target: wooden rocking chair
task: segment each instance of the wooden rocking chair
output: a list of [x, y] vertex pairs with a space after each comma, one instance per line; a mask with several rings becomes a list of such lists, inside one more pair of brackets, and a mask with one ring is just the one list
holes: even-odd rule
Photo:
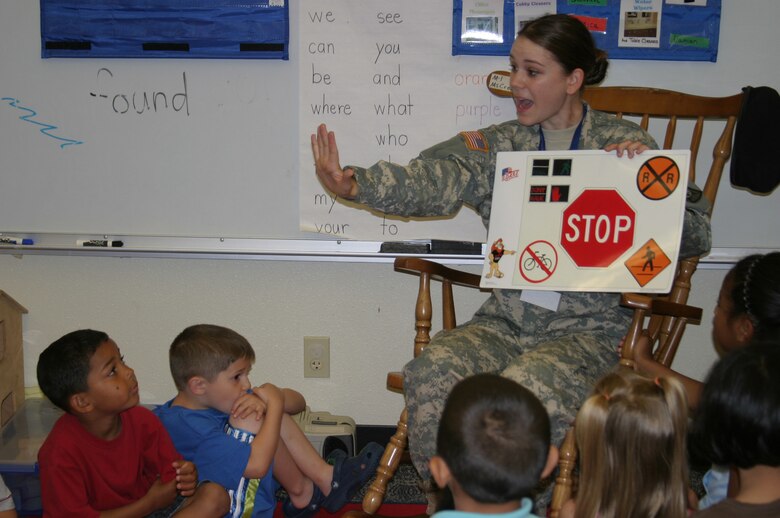
[[[618, 117], [633, 116], [642, 118], [639, 123], [646, 131], [652, 119], [666, 121], [666, 131], [660, 147], [670, 150], [674, 144], [678, 120], [694, 120], [689, 147], [691, 151], [690, 180], [696, 181], [696, 161], [706, 122], [726, 123], [712, 152], [713, 160], [703, 185], [704, 195], [714, 204], [723, 169], [730, 156], [734, 129], [742, 101], [742, 94], [725, 97], [704, 97], [653, 88], [631, 87], [597, 87], [586, 89], [584, 98], [593, 109], [614, 114]], [[624, 344], [620, 364], [629, 367], [633, 364], [633, 351], [636, 340], [646, 328], [654, 342], [656, 358], [668, 365], [672, 361], [687, 322], [700, 320], [702, 311], [682, 306], [687, 302], [692, 276], [698, 264], [698, 257], [680, 261], [672, 290], [668, 295], [654, 298], [640, 295], [624, 295], [623, 304], [635, 309], [635, 315]], [[425, 259], [396, 258], [395, 271], [419, 275], [420, 280], [415, 309], [414, 356], [418, 355], [430, 341], [432, 310], [430, 280], [440, 281], [442, 286], [442, 323], [444, 330], [456, 327], [452, 285], [479, 288], [480, 276], [459, 271]], [[388, 482], [396, 471], [407, 442], [407, 413], [405, 408], [399, 420], [397, 430], [388, 445], [377, 469], [377, 476], [364, 497], [363, 508], [365, 513], [374, 514], [382, 503]], [[577, 460], [572, 432], [562, 446], [562, 460], [552, 508], [552, 516], [556, 517], [560, 507], [572, 494], [571, 468]], [[403, 380], [400, 372], [390, 372], [387, 377], [387, 389], [403, 393]]]

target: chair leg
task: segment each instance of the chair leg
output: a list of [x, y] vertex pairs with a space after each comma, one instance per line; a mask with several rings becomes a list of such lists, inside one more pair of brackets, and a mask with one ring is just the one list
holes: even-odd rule
[[367, 491], [362, 502], [362, 507], [365, 513], [374, 514], [379, 508], [383, 501], [388, 483], [395, 473], [398, 467], [402, 455], [407, 446], [407, 409], [405, 407], [399, 419], [396, 432], [392, 437], [388, 443], [378, 466], [375, 479]]
[[559, 473], [555, 481], [550, 508], [550, 518], [558, 518], [561, 509], [564, 503], [571, 498], [573, 485], [572, 472], [577, 460], [577, 453], [575, 436], [573, 426], [567, 430], [567, 431], [560, 449], [559, 469]]

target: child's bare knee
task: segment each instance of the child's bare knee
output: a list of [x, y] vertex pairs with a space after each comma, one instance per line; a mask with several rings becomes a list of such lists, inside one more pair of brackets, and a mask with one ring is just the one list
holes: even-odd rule
[[263, 420], [262, 418], [258, 419], [254, 414], [244, 418], [236, 417], [232, 417], [228, 420], [231, 427], [245, 431], [253, 434], [257, 434], [262, 426]]
[[230, 511], [230, 499], [227, 491], [219, 484], [211, 482], [206, 482], [199, 487], [196, 493], [196, 497], [200, 508], [209, 516], [223, 516]]

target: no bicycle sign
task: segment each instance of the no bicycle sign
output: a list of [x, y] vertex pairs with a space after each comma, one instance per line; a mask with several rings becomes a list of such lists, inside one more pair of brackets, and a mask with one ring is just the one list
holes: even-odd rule
[[568, 291], [634, 291], [662, 293], [670, 291], [676, 268], [684, 215], [690, 153], [686, 150], [647, 151], [631, 159], [600, 151], [583, 151], [504, 152], [498, 154], [486, 259], [481, 282], [482, 287]]

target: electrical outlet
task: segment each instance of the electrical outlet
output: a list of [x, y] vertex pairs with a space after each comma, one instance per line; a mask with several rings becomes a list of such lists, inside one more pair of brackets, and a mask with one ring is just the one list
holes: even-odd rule
[[330, 378], [330, 372], [329, 337], [304, 337], [304, 378]]

